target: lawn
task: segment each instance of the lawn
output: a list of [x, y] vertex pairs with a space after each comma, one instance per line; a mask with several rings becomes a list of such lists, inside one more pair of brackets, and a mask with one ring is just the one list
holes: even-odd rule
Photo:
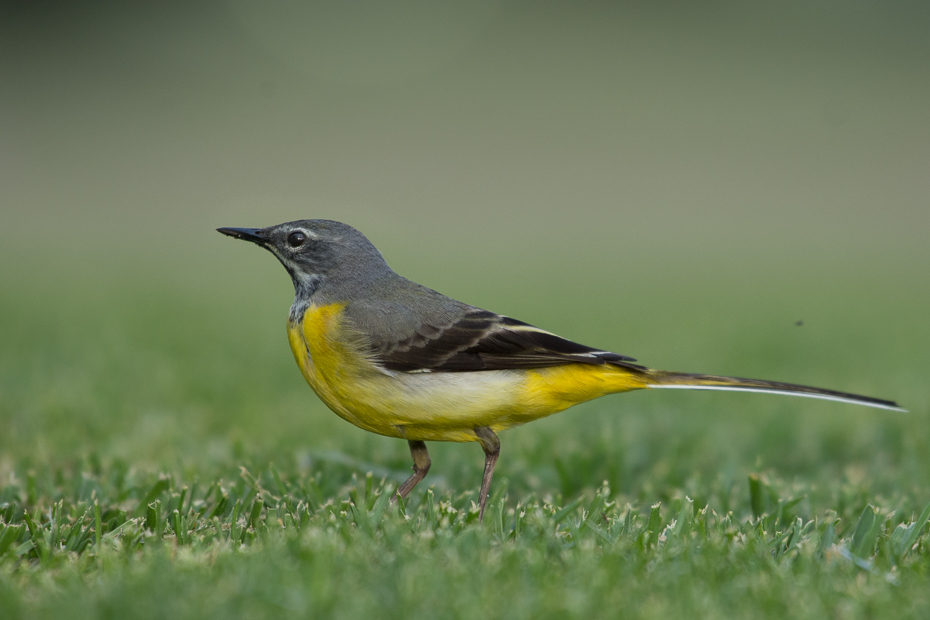
[[[74, 262], [38, 258], [25, 271], [22, 246], [5, 246], [0, 314], [0, 618], [362, 617], [561, 618], [604, 617], [926, 617], [930, 612], [930, 427], [926, 381], [930, 303], [927, 288], [907, 286], [921, 271], [865, 256], [859, 264], [818, 262], [802, 277], [792, 263], [767, 267], [758, 281], [759, 265], [734, 266], [731, 280], [685, 276], [669, 265], [657, 265], [658, 281], [600, 263], [593, 276], [571, 279], [515, 261], [497, 281], [462, 273], [447, 261], [419, 268], [416, 249], [395, 252], [394, 266], [447, 293], [502, 311], [587, 343], [613, 348], [653, 366], [800, 382], [896, 399], [912, 411], [905, 414], [802, 399], [745, 394], [639, 392], [602, 399], [502, 435], [502, 453], [485, 522], [479, 524], [475, 504], [483, 459], [477, 445], [430, 445], [434, 468], [403, 506], [386, 501], [410, 468], [406, 444], [355, 430], [325, 409], [302, 381], [287, 348], [283, 326], [290, 295], [285, 275], [270, 257], [205, 230], [200, 249], [132, 255], [75, 249]], [[560, 295], [551, 296], [551, 277], [563, 282]]]
[[[930, 3], [520, 3], [256, 3], [225, 1], [200, 3], [6, 3], [0, 10], [0, 618], [524, 618], [930, 618], [930, 217], [927, 163], [930, 159]], [[412, 468], [406, 443], [359, 431], [326, 409], [303, 381], [288, 348], [284, 324], [293, 292], [284, 270], [268, 253], [217, 234], [214, 228], [265, 226], [300, 218], [332, 218], [352, 224], [369, 236], [397, 272], [449, 295], [660, 369], [770, 379], [896, 400], [910, 413], [773, 395], [656, 390], [609, 396], [501, 434], [502, 447], [484, 523], [474, 510], [484, 459], [478, 445], [429, 444], [433, 469], [402, 506], [386, 501]]]

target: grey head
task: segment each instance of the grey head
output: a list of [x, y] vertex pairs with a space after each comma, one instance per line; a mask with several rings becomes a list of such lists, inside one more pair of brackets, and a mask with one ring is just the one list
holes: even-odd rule
[[216, 229], [222, 234], [254, 243], [271, 252], [282, 264], [288, 272], [293, 282], [297, 300], [307, 300], [324, 288], [333, 289], [350, 287], [356, 290], [366, 288], [374, 282], [394, 275], [377, 248], [360, 232], [347, 224], [329, 220], [314, 219], [294, 221], [259, 229], [247, 228], [222, 228]]
[[363, 234], [346, 224], [328, 220], [299, 220], [261, 229], [239, 228], [217, 228], [222, 234], [254, 243], [270, 251], [284, 266], [290, 275], [295, 288], [295, 298], [290, 310], [289, 321], [299, 322], [310, 304], [325, 305], [336, 302], [345, 304], [345, 318], [360, 333], [365, 334], [374, 350], [415, 336], [425, 326], [450, 326], [474, 308], [399, 276], [391, 270], [380, 253]]

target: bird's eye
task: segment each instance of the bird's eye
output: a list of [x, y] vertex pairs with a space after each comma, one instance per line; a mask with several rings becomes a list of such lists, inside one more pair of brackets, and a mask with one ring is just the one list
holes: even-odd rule
[[305, 243], [307, 237], [304, 233], [299, 231], [295, 231], [288, 235], [287, 240], [288, 244], [293, 248], [299, 247]]

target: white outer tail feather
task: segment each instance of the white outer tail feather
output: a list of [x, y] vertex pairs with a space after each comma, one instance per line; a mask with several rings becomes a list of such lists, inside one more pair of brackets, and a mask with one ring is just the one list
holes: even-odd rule
[[823, 394], [751, 387], [731, 386], [697, 385], [677, 384], [650, 384], [645, 387], [652, 389], [679, 389], [754, 392], [813, 398], [866, 406], [876, 408], [902, 412], [907, 412], [905, 408], [866, 401]]

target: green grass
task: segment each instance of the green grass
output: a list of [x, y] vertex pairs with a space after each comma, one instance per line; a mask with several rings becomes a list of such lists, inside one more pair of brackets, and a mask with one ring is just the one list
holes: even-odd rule
[[123, 617], [236, 617], [296, 612], [340, 617], [426, 615], [437, 617], [553, 617], [662, 614], [824, 616], [844, 607], [870, 614], [888, 610], [927, 609], [927, 521], [930, 505], [919, 515], [865, 505], [857, 519], [851, 509], [807, 520], [798, 513], [804, 497], [780, 498], [779, 489], [754, 476], [749, 481], [752, 516], [716, 512], [685, 497], [642, 510], [618, 503], [606, 485], [589, 499], [525, 498], [515, 504], [506, 500], [506, 484], [498, 484], [484, 523], [479, 523], [473, 494], [437, 495], [430, 489], [403, 507], [389, 504], [390, 488], [366, 475], [331, 496], [321, 473], [286, 479], [273, 468], [256, 477], [244, 469], [240, 477], [201, 489], [170, 478], [143, 481], [117, 468], [108, 478], [90, 475], [39, 482], [31, 477], [4, 488], [3, 528], [0, 538], [4, 574], [0, 594], [10, 616], [33, 617], [39, 611], [73, 617], [113, 612]]
[[233, 245], [223, 259], [201, 255], [149, 266], [136, 262], [104, 269], [105, 259], [33, 271], [56, 279], [18, 277], [6, 266], [0, 303], [0, 618], [354, 617], [569, 618], [606, 617], [925, 617], [930, 613], [928, 507], [930, 500], [930, 427], [925, 379], [930, 357], [925, 319], [930, 313], [927, 291], [865, 268], [801, 278], [785, 267], [760, 283], [690, 282], [667, 269], [659, 283], [630, 275], [621, 290], [565, 279], [560, 299], [597, 299], [587, 304], [552, 303], [544, 281], [527, 280], [523, 289], [437, 271], [422, 279], [441, 290], [504, 311], [586, 342], [632, 354], [652, 366], [795, 381], [898, 399], [913, 412], [904, 414], [798, 399], [736, 394], [641, 392], [603, 399], [501, 435], [502, 453], [485, 523], [479, 523], [474, 505], [483, 459], [477, 445], [430, 444], [434, 468], [402, 507], [386, 500], [411, 467], [405, 443], [355, 430], [325, 409], [302, 382], [285, 343], [283, 321], [289, 300], [286, 279], [270, 258]]

